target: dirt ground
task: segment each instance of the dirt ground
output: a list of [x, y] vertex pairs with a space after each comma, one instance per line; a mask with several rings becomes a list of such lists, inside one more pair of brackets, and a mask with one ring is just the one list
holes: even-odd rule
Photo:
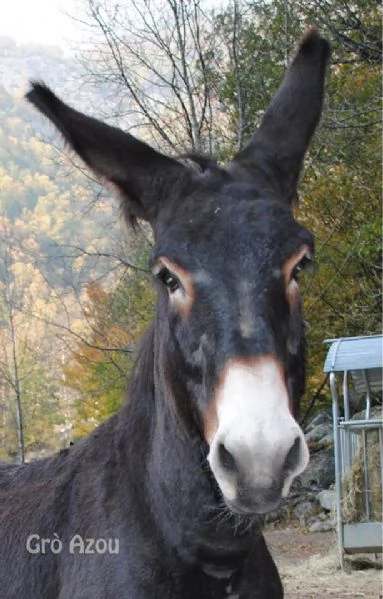
[[381, 554], [376, 562], [373, 555], [353, 556], [347, 559], [347, 567], [349, 574], [338, 569], [337, 547], [335, 533], [331, 532], [323, 533], [306, 533], [299, 528], [289, 528], [280, 530], [270, 530], [265, 535], [270, 549], [277, 564], [283, 581], [285, 592], [285, 599], [323, 599], [327, 598], [338, 599], [383, 599], [383, 589], [381, 563]]

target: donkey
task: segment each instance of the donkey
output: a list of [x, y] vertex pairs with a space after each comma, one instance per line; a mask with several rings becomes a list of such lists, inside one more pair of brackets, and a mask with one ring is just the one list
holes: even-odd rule
[[123, 212], [129, 222], [142, 218], [151, 224], [155, 243], [149, 264], [158, 288], [156, 315], [142, 342], [130, 380], [127, 405], [67, 452], [23, 466], [3, 465], [0, 472], [0, 599], [282, 599], [283, 591], [278, 571], [262, 537], [263, 518], [288, 494], [292, 481], [308, 463], [308, 450], [297, 420], [305, 376], [305, 341], [298, 282], [299, 273], [313, 257], [313, 236], [293, 219], [292, 208], [304, 155], [321, 114], [325, 73], [330, 51], [328, 43], [312, 28], [305, 34], [295, 57], [252, 140], [223, 168], [211, 159], [194, 157], [194, 166], [162, 154], [128, 134], [70, 108], [42, 83], [34, 83], [26, 98], [54, 123], [68, 144], [101, 179], [112, 184], [120, 194]]

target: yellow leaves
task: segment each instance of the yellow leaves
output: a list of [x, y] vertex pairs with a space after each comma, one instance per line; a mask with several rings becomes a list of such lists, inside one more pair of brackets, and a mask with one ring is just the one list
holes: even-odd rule
[[125, 348], [135, 340], [129, 328], [120, 325], [114, 321], [111, 306], [111, 295], [106, 292], [100, 284], [96, 283], [92, 283], [87, 286], [87, 301], [83, 309], [85, 318], [82, 335], [84, 336], [84, 341], [79, 341], [76, 361], [83, 367], [86, 363], [97, 364], [103, 364], [108, 362], [108, 354], [112, 354], [117, 353]]
[[[95, 425], [117, 410], [123, 399], [132, 364], [135, 345], [151, 318], [154, 294], [148, 279], [145, 275], [135, 272], [119, 280], [115, 286], [107, 291], [100, 283], [88, 284], [85, 295], [82, 299], [83, 315], [82, 328], [78, 329], [80, 337], [77, 342], [73, 357], [64, 367], [66, 383], [77, 394], [76, 409], [74, 417], [76, 434], [81, 435], [93, 429]], [[146, 256], [141, 256], [137, 262], [145, 262]]]

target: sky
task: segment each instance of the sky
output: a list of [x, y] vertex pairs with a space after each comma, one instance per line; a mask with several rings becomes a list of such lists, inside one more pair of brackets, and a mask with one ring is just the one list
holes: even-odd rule
[[20, 42], [34, 42], [65, 47], [72, 41], [78, 40], [81, 36], [81, 27], [65, 13], [76, 15], [76, 6], [79, 0], [11, 0], [7, 2], [3, 1], [0, 19], [0, 35], [10, 36]]

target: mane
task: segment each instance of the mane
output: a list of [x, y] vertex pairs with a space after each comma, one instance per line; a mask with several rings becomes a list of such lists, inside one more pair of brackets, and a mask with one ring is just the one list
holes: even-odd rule
[[140, 341], [136, 354], [136, 358], [131, 371], [126, 397], [125, 405], [129, 405], [132, 397], [137, 393], [139, 397], [143, 395], [154, 397], [154, 337], [155, 327], [153, 322], [145, 332]]
[[184, 154], [179, 155], [178, 158], [179, 161], [192, 170], [202, 173], [208, 170], [215, 170], [219, 168], [218, 164], [216, 159], [206, 154], [191, 151]]

